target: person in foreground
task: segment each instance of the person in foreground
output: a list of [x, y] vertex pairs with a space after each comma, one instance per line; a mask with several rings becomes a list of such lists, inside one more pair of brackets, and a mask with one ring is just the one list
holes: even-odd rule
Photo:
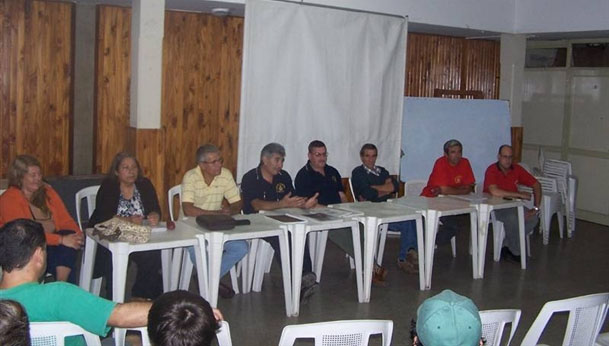
[[425, 300], [419, 307], [417, 311], [417, 320], [413, 324], [411, 332], [411, 337], [413, 340], [412, 346], [481, 346], [485, 343], [481, 337], [482, 327], [478, 309], [471, 299], [460, 295], [450, 290], [444, 290], [439, 294]]
[[[385, 168], [376, 165], [378, 153], [377, 147], [373, 144], [368, 143], [363, 145], [360, 151], [360, 158], [363, 164], [353, 169], [352, 174], [352, 182], [355, 198], [359, 201], [384, 202], [391, 198], [394, 193], [398, 191], [399, 186], [397, 180], [389, 175], [389, 173]], [[417, 246], [416, 221], [404, 221], [389, 224], [389, 229], [400, 232], [400, 248], [397, 263], [398, 267], [407, 273], [412, 274], [418, 273], [418, 257]], [[379, 283], [384, 281], [386, 273], [386, 269], [376, 266], [374, 272], [373, 282]]]
[[218, 309], [212, 309], [208, 302], [200, 296], [189, 292], [180, 290], [166, 293], [156, 299], [151, 308], [148, 317], [148, 335], [153, 346], [209, 346], [215, 338], [220, 326], [219, 322], [224, 318]]
[[[89, 221], [89, 228], [116, 216], [132, 223], [141, 224], [145, 221], [152, 227], [159, 223], [161, 211], [155, 189], [150, 180], [142, 176], [140, 166], [135, 157], [125, 152], [121, 152], [116, 155], [113, 160], [107, 176], [102, 182], [96, 196], [96, 207]], [[157, 297], [163, 292], [162, 283], [160, 251], [145, 251], [132, 253], [129, 259], [137, 264], [137, 272], [135, 282], [131, 291], [133, 297], [148, 299], [153, 299]], [[99, 246], [97, 251], [94, 272], [94, 277], [105, 276], [107, 284], [107, 294], [111, 294], [112, 262], [110, 252], [105, 247]]]
[[[260, 157], [260, 164], [246, 173], [242, 178], [243, 208], [244, 213], [249, 214], [258, 212], [262, 210], [272, 210], [284, 208], [302, 208], [309, 209], [317, 206], [318, 192], [309, 198], [294, 195], [294, 189], [290, 175], [282, 169], [286, 154], [283, 145], [276, 143], [269, 143], [263, 147]], [[312, 265], [307, 244], [305, 245], [301, 289], [301, 299], [304, 303], [314, 292], [316, 285], [316, 275], [312, 271]], [[264, 238], [275, 250], [275, 259], [281, 263], [280, 249], [278, 236]]]
[[[207, 144], [198, 148], [196, 155], [197, 167], [187, 171], [183, 178], [181, 189], [182, 210], [185, 216], [195, 217], [201, 215], [208, 215], [221, 214], [232, 215], [240, 213], [242, 204], [239, 190], [230, 171], [223, 167], [223, 160], [219, 150], [215, 145]], [[234, 265], [238, 263], [250, 250], [245, 240], [225, 241], [221, 264], [220, 277], [226, 275]], [[220, 282], [219, 295], [224, 298], [231, 298], [236, 294], [232, 288]], [[194, 250], [191, 246], [188, 250], [193, 264], [195, 260]]]
[[[463, 148], [461, 142], [455, 139], [450, 139], [443, 145], [444, 155], [437, 159], [435, 162], [427, 184], [422, 191], [421, 196], [430, 197], [436, 197], [441, 194], [444, 195], [465, 195], [474, 192], [475, 188], [475, 178], [470, 164], [467, 158], [462, 157]], [[443, 244], [447, 243], [456, 235], [458, 227], [458, 216], [445, 216], [440, 218], [441, 224], [438, 229], [436, 240], [436, 244]]]
[[[0, 299], [12, 299], [23, 305], [31, 322], [56, 321], [66, 321], [80, 326], [90, 332], [104, 337], [109, 331], [111, 327], [141, 327], [146, 325], [148, 313], [151, 306], [150, 302], [117, 303], [101, 298], [83, 290], [79, 287], [65, 282], [56, 282], [44, 284], [39, 283], [39, 279], [45, 271], [47, 254], [44, 230], [40, 224], [34, 221], [25, 219], [17, 219], [6, 224], [0, 230], [0, 265], [2, 269], [2, 279], [0, 283]], [[85, 342], [80, 337], [66, 338], [66, 346], [81, 345]]]
[[21, 218], [32, 219], [42, 224], [48, 246], [48, 257], [47, 272], [51, 274], [59, 281], [69, 281], [75, 284], [76, 278], [73, 271], [76, 260], [77, 252], [82, 246], [84, 239], [81, 231], [76, 223], [70, 215], [61, 199], [55, 190], [43, 181], [40, 163], [36, 158], [28, 155], [18, 155], [12, 163], [8, 173], [9, 187], [0, 197], [0, 226], [10, 221]]
[[[532, 233], [539, 220], [538, 213], [542, 195], [542, 191], [540, 183], [529, 173], [519, 165], [513, 162], [513, 151], [511, 146], [507, 145], [502, 145], [499, 149], [497, 157], [498, 161], [490, 165], [486, 170], [484, 184], [484, 191], [496, 197], [509, 198], [519, 198], [527, 201], [531, 199], [531, 194], [526, 192], [520, 192], [517, 185], [524, 185], [533, 188], [534, 206], [532, 209], [525, 211], [525, 235]], [[520, 263], [520, 253], [519, 224], [517, 210], [515, 207], [508, 209], [500, 209], [494, 211], [496, 219], [504, 223], [505, 237], [504, 247], [501, 252], [503, 258], [515, 262]]]
[[30, 346], [29, 323], [28, 317], [23, 307], [16, 301], [2, 299], [4, 300], [0, 300], [0, 345], [5, 346]]

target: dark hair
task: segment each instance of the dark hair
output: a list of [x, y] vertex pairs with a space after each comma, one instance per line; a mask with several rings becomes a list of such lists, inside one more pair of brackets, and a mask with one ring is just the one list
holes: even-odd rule
[[[36, 167], [41, 168], [40, 162], [34, 157], [30, 155], [18, 155], [11, 164], [8, 171], [8, 185], [22, 190], [22, 182], [25, 175], [28, 171], [29, 167]], [[51, 215], [50, 210], [46, 202], [48, 197], [47, 196], [45, 183], [43, 183], [38, 190], [32, 193], [30, 200], [31, 204], [40, 209], [45, 213]]]
[[360, 150], [360, 156], [363, 156], [365, 151], [368, 150], [374, 150], [378, 155], [378, 152], [377, 147], [373, 144], [369, 143], [365, 143]]
[[445, 143], [443, 147], [444, 153], [448, 154], [450, 148], [453, 147], [457, 146], [461, 148], [461, 149], [463, 148], [461, 142], [455, 139], [451, 139], [446, 142]]
[[5, 346], [30, 346], [29, 323], [28, 317], [23, 307], [18, 302], [11, 300], [0, 300], [0, 345]]
[[261, 151], [261, 157], [260, 155], [261, 161], [263, 157], [270, 157], [274, 154], [277, 154], [281, 156], [281, 157], [285, 157], [286, 154], [285, 149], [281, 144], [277, 143], [270, 143], [266, 145], [265, 145]]
[[16, 219], [4, 225], [0, 230], [0, 265], [3, 271], [10, 272], [15, 269], [21, 269], [28, 263], [37, 248], [46, 248], [46, 243], [43, 226], [41, 224], [29, 219]]
[[139, 163], [135, 156], [127, 152], [118, 152], [113, 159], [109, 170], [107, 174], [109, 178], [113, 179], [118, 180], [118, 176], [117, 175], [120, 165], [124, 159], [130, 158], [134, 160], [136, 164], [138, 171], [137, 180], [142, 179], [142, 171]]
[[502, 155], [501, 154], [502, 149], [507, 147], [511, 149], [512, 149], [512, 146], [507, 144], [504, 144], [500, 146], [498, 151], [498, 155]]
[[212, 309], [208, 302], [200, 296], [183, 290], [176, 291], [165, 293], [155, 300], [149, 312], [148, 319], [148, 334], [151, 341], [155, 346], [205, 346], [210, 345], [215, 338], [216, 333], [220, 326], [216, 320]]
[[314, 140], [310, 142], [308, 146], [308, 152], [312, 154], [313, 148], [325, 148], [326, 146], [322, 141], [318, 140]]

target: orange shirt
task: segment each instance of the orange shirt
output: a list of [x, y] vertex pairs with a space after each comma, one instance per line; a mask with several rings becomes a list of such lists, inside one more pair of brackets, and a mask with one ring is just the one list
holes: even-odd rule
[[[6, 223], [19, 218], [29, 219], [33, 219], [29, 203], [21, 191], [15, 187], [9, 187], [0, 197], [0, 227]], [[47, 204], [51, 212], [53, 221], [54, 221], [56, 230], [72, 230], [78, 233], [82, 233], [77, 224], [70, 215], [61, 199], [55, 190], [46, 184], [47, 194]], [[59, 245], [60, 240], [60, 236], [54, 233], [45, 233], [46, 239], [48, 245]]]

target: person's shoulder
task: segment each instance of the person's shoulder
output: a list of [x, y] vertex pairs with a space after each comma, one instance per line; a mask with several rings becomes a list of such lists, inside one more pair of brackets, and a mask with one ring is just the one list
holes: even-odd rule
[[244, 174], [241, 180], [242, 187], [244, 185], [250, 184], [255, 182], [257, 174], [256, 172], [257, 168], [252, 168]]
[[467, 158], [463, 157], [462, 157], [460, 161], [464, 163], [461, 163], [465, 165], [470, 165], [470, 161]]
[[233, 175], [232, 174], [230, 170], [222, 166], [221, 171], [219, 176], [222, 178], [229, 179], [234, 181]]
[[362, 174], [364, 171], [364, 169], [362, 165], [358, 165], [360, 166], [356, 166], [352, 171], [352, 176], [359, 174]]
[[17, 187], [11, 186], [7, 188], [5, 192], [0, 195], [0, 199], [4, 199], [4, 198], [8, 199], [12, 199], [21, 195], [20, 192], [20, 191]]
[[495, 172], [493, 171], [497, 170], [497, 162], [494, 162], [492, 163], [487, 167], [486, 172]]
[[331, 174], [340, 176], [340, 174], [338, 170], [334, 167], [329, 165], [326, 165], [328, 172], [332, 173]]
[[279, 174], [278, 174], [281, 180], [287, 180], [291, 181], [292, 180], [290, 175], [287, 171], [283, 170], [281, 170]]

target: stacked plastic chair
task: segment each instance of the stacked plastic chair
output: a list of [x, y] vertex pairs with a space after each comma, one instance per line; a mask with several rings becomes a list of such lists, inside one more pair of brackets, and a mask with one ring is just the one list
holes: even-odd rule
[[543, 175], [551, 178], [556, 179], [558, 190], [561, 195], [562, 201], [567, 219], [567, 235], [570, 239], [575, 228], [575, 201], [577, 186], [577, 181], [572, 172], [572, 166], [570, 162], [558, 160], [544, 160], [543, 167]]

